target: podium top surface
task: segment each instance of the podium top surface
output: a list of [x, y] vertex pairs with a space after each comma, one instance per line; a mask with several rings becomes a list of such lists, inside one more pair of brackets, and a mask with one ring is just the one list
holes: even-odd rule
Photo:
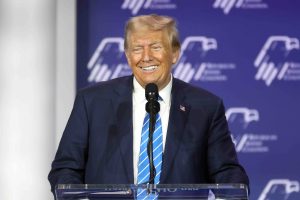
[[152, 185], [148, 184], [143, 185], [111, 184], [61, 184], [56, 186], [56, 200], [70, 200], [72, 199], [77, 200], [81, 199], [87, 200], [91, 199], [95, 200], [106, 199], [136, 199], [138, 191], [143, 190], [147, 190], [149, 194], [153, 194], [158, 196], [158, 199], [205, 199], [212, 200], [216, 199], [223, 200], [248, 200], [248, 189], [246, 185], [242, 184], [164, 184]]

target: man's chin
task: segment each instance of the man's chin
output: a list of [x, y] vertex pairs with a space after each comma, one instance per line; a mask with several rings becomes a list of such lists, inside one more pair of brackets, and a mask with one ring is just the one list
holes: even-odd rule
[[154, 84], [158, 85], [158, 81], [154, 79], [147, 79], [143, 81], [144, 85], [145, 86], [150, 83], [154, 83]]

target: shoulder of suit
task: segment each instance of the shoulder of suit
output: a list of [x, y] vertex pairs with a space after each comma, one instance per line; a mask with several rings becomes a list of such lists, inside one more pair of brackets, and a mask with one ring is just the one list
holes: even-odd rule
[[109, 95], [115, 91], [113, 90], [122, 89], [130, 89], [128, 88], [132, 87], [132, 76], [123, 76], [125, 77], [121, 77], [113, 79], [107, 81], [99, 82], [93, 85], [78, 90], [77, 94], [86, 96], [87, 95], [100, 95], [98, 94], [105, 96], [106, 94]]
[[174, 83], [173, 87], [176, 88], [177, 92], [182, 92], [187, 98], [198, 99], [198, 98], [203, 99], [208, 99], [216, 101], [220, 101], [221, 99], [220, 97], [207, 90], [203, 88], [194, 86], [181, 80], [174, 78]]

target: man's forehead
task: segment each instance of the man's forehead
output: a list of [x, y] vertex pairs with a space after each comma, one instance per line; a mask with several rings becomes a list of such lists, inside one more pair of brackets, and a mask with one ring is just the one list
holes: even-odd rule
[[130, 34], [129, 35], [129, 39], [131, 43], [145, 42], [149, 42], [154, 43], [152, 42], [161, 43], [167, 39], [167, 35], [162, 31], [151, 31], [149, 32], [133, 32]]
[[164, 35], [165, 31], [161, 30], [154, 31], [152, 30], [139, 30], [137, 31], [132, 31], [128, 34], [131, 36], [138, 37], [156, 36], [160, 36]]

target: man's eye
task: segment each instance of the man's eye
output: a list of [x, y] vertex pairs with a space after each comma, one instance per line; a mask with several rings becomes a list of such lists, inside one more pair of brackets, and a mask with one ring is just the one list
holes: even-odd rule
[[155, 50], [160, 50], [161, 48], [161, 46], [152, 46], [152, 49]]
[[142, 51], [142, 49], [140, 48], [134, 48], [131, 50], [135, 53], [138, 53]]

